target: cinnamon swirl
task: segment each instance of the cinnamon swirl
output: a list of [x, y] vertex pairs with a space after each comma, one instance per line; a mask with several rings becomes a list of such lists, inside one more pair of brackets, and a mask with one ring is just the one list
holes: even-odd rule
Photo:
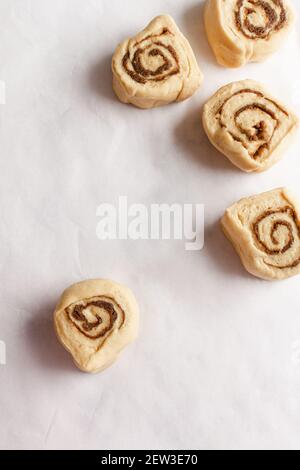
[[236, 249], [246, 269], [252, 274], [263, 279], [272, 280], [284, 279], [295, 275], [300, 274], [300, 208], [291, 195], [286, 189], [280, 188], [263, 194], [243, 199], [229, 208], [222, 219], [222, 225], [224, 232]]
[[132, 39], [127, 39], [117, 48], [112, 60], [113, 86], [116, 94], [122, 103], [130, 103], [141, 108], [150, 108], [166, 104], [175, 101], [182, 101], [193, 95], [202, 83], [203, 77], [197, 63], [193, 52], [187, 40], [180, 31], [171, 17], [166, 15], [157, 17], [140, 33]]
[[239, 67], [250, 61], [259, 61], [263, 60], [279, 48], [284, 38], [290, 30], [294, 22], [295, 15], [290, 3], [288, 0], [208, 0], [206, 5], [205, 14], [205, 23], [206, 31], [209, 42], [218, 61], [222, 65], [228, 67]]
[[137, 337], [138, 323], [138, 306], [132, 293], [126, 288], [111, 281], [103, 280], [91, 280], [76, 284], [67, 289], [63, 294], [55, 311], [54, 318], [56, 332], [63, 345], [71, 354], [77, 366], [85, 372], [99, 372], [113, 363], [121, 350]]
[[267, 92], [263, 86], [251, 79], [232, 83], [220, 89], [204, 106], [203, 123], [205, 131], [212, 144], [234, 164], [242, 170], [248, 172], [259, 172], [267, 170], [279, 160], [282, 154], [282, 150], [297, 127], [298, 119], [290, 110]]

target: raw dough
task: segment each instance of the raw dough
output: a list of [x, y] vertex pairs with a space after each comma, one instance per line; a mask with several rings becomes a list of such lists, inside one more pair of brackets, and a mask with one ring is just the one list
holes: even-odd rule
[[208, 39], [218, 62], [225, 67], [239, 67], [250, 61], [261, 61], [274, 52], [280, 47], [287, 34], [290, 30], [294, 22], [295, 15], [290, 3], [286, 0], [208, 0], [206, 5], [205, 14], [205, 26]]
[[280, 159], [284, 148], [293, 132], [297, 128], [298, 120], [296, 116], [281, 103], [269, 94], [262, 85], [252, 80], [245, 80], [232, 83], [220, 89], [204, 106], [203, 123], [205, 131], [212, 144], [221, 152], [228, 157], [230, 161], [242, 170], [248, 172], [259, 172], [267, 170]]
[[284, 187], [269, 192], [243, 199], [229, 208], [221, 221], [224, 232], [231, 242], [240, 256], [246, 270], [255, 276], [269, 280], [279, 280], [300, 274], [300, 207], [293, 196]]
[[58, 337], [65, 348], [69, 351], [78, 367], [85, 372], [100, 372], [113, 363], [122, 349], [136, 338], [138, 331], [138, 305], [131, 291], [125, 287], [108, 280], [91, 280], [81, 282], [70, 287], [64, 292], [56, 308], [54, 316], [55, 327]]
[[141, 108], [151, 108], [177, 101], [182, 101], [192, 96], [200, 86], [203, 80], [203, 76], [199, 68], [190, 44], [180, 31], [172, 18], [167, 15], [157, 17], [140, 33], [132, 39], [128, 39], [118, 46], [112, 60], [113, 86], [116, 94], [121, 102], [130, 103]]

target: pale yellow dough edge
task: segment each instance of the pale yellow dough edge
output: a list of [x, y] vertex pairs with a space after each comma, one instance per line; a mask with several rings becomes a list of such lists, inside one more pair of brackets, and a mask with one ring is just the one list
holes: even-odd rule
[[[253, 172], [259, 173], [267, 170], [277, 163], [282, 157], [286, 148], [290, 145], [295, 133], [299, 126], [299, 118], [287, 106], [269, 93], [265, 86], [253, 80], [247, 79], [241, 81], [233, 82], [222, 87], [206, 102], [203, 108], [202, 121], [205, 132], [211, 143], [216, 149], [224, 155], [236, 166], [241, 170], [248, 173]], [[244, 88], [250, 88], [262, 92], [267, 98], [272, 100], [289, 113], [292, 126], [288, 134], [282, 138], [280, 142], [266, 160], [262, 163], [250, 157], [248, 153], [241, 143], [234, 141], [228, 134], [225, 129], [219, 128], [215, 130], [212, 124], [213, 119], [210, 115], [213, 106], [221, 105], [224, 100], [231, 95]]]
[[245, 205], [258, 205], [262, 204], [266, 201], [277, 200], [281, 198], [294, 208], [298, 218], [298, 222], [300, 222], [300, 205], [297, 199], [289, 189], [285, 188], [278, 188], [261, 194], [248, 197], [242, 199], [227, 209], [221, 220], [221, 226], [225, 235], [232, 244], [239, 256], [245, 268], [249, 273], [258, 278], [270, 281], [274, 281], [286, 279], [296, 275], [300, 274], [300, 264], [297, 268], [293, 268], [282, 270], [273, 268], [266, 265], [264, 260], [267, 256], [256, 247], [249, 230], [245, 229], [239, 220], [237, 215], [240, 209]]
[[[60, 299], [54, 313], [54, 324], [58, 339], [67, 351], [71, 354], [76, 365], [81, 371], [92, 373], [97, 373], [102, 371], [113, 364], [122, 350], [130, 343], [135, 340], [138, 334], [139, 324], [139, 308], [136, 300], [132, 292], [127, 287], [110, 280], [95, 279], [97, 280], [89, 280], [77, 283], [65, 290]], [[81, 300], [91, 298], [98, 296], [104, 296], [112, 298], [122, 309], [125, 313], [125, 321], [121, 329], [113, 331], [107, 338], [99, 350], [95, 352], [93, 345], [89, 340], [79, 333], [75, 327], [66, 322], [64, 312], [65, 308], [72, 304]]]
[[285, 4], [287, 9], [287, 22], [286, 26], [274, 34], [267, 40], [262, 39], [254, 40], [249, 39], [233, 31], [227, 24], [223, 8], [224, 0], [207, 0], [205, 7], [204, 20], [207, 37], [210, 45], [219, 64], [225, 67], [233, 68], [237, 68], [242, 66], [249, 62], [259, 62], [263, 61], [269, 56], [279, 49], [282, 43], [294, 24], [296, 18], [296, 14], [293, 7], [289, 1], [285, 0]]
[[[188, 41], [179, 29], [171, 16], [167, 15], [160, 15], [152, 20], [148, 26], [134, 37], [125, 40], [118, 46], [113, 56], [112, 62], [113, 82], [113, 88], [117, 96], [122, 103], [131, 104], [142, 109], [148, 109], [165, 105], [170, 103], [183, 101], [191, 97], [198, 89], [201, 85], [204, 78], [196, 60], [194, 53]], [[130, 78], [120, 65], [123, 57], [132, 41], [140, 41], [152, 33], [159, 31], [166, 27], [173, 32], [184, 51], [189, 64], [189, 73], [188, 77], [183, 77], [181, 88], [178, 93], [178, 88], [172, 86], [174, 77], [168, 80], [162, 85], [161, 83], [155, 87], [151, 87], [146, 84], [142, 86]]]

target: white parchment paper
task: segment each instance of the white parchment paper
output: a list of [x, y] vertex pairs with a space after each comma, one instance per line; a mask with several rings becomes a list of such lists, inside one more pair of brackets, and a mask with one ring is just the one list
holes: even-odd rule
[[[205, 100], [221, 86], [233, 80], [252, 78], [264, 82], [272, 92], [297, 111], [300, 107], [300, 23], [280, 51], [263, 64], [252, 64], [237, 70], [227, 70], [217, 65], [207, 43], [202, 24], [203, 0], [0, 0], [0, 80], [5, 84], [6, 104], [0, 105], [0, 293], [1, 305], [0, 340], [6, 343], [6, 365], [0, 365], [0, 447], [4, 449], [29, 449], [270, 448], [300, 448], [300, 334], [299, 277], [280, 283], [263, 282], [248, 275], [219, 227], [219, 219], [226, 207], [241, 197], [286, 185], [297, 191], [299, 184], [299, 135], [279, 164], [262, 175], [247, 175], [237, 170], [208, 143], [200, 124], [200, 111]], [[128, 285], [134, 290], [141, 307], [141, 329], [138, 341], [126, 350], [117, 363], [101, 375], [91, 376], [80, 373], [55, 338], [52, 325], [52, 311], [63, 289], [74, 282], [93, 277], [108, 277]], [[142, 29], [151, 18], [162, 13], [170, 13], [191, 42], [206, 79], [202, 88], [190, 101], [150, 111], [142, 111], [117, 102], [111, 88], [110, 58], [118, 42]], [[205, 203], [206, 236], [205, 247], [201, 252], [186, 252], [182, 241], [99, 241], [96, 236], [96, 208], [103, 202], [117, 204], [120, 195], [127, 195], [129, 203]], [[294, 2], [300, 14], [299, 1]]]

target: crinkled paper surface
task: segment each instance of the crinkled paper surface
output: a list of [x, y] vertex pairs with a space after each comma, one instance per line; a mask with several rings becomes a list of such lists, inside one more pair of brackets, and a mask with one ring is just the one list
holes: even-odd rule
[[[273, 93], [300, 113], [300, 23], [279, 52], [262, 64], [252, 64], [237, 70], [227, 70], [217, 65], [206, 41], [202, 23], [203, 1], [179, 0], [0, 0], [0, 79], [6, 85], [6, 104], [0, 105], [0, 232], [1, 308], [0, 339], [6, 343], [7, 365], [0, 367], [0, 447], [4, 449], [32, 449], [267, 448], [300, 448], [300, 334], [299, 277], [280, 283], [269, 283], [255, 279], [246, 273], [233, 249], [221, 233], [219, 219], [226, 207], [241, 197], [281, 186], [288, 186], [297, 191], [299, 184], [299, 135], [280, 163], [264, 174], [248, 175], [237, 170], [207, 142], [200, 123], [200, 113], [203, 102], [219, 87], [233, 80], [252, 78], [265, 83]], [[95, 277], [111, 278], [130, 286], [134, 291], [141, 307], [141, 329], [138, 341], [127, 349], [114, 366], [101, 375], [89, 376], [77, 371], [68, 355], [56, 340], [52, 324], [52, 313], [59, 295], [66, 286], [80, 280]], [[151, 18], [162, 13], [170, 13], [190, 40], [205, 76], [203, 88], [187, 102], [149, 111], [142, 111], [118, 102], [112, 93], [110, 63], [113, 51], [118, 42], [143, 28]], [[201, 252], [186, 252], [182, 241], [99, 241], [96, 236], [97, 208], [103, 202], [117, 204], [120, 195], [127, 195], [129, 203], [205, 203], [206, 239]], [[294, 2], [300, 14], [299, 1]]]

